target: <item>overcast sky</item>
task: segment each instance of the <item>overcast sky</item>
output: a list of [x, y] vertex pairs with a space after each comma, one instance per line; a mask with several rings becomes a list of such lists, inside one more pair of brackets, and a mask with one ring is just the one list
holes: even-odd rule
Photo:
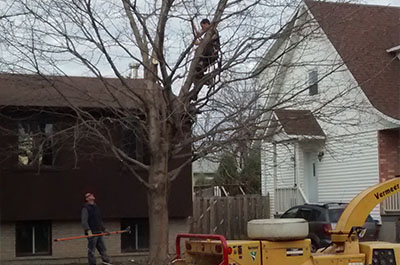
[[362, 2], [368, 3], [369, 4], [386, 5], [396, 6], [400, 6], [400, 0], [363, 0]]
[[[69, 61], [64, 62], [58, 62], [58, 66], [59, 66], [66, 72], [71, 75], [82, 75], [86, 76], [92, 74], [85, 68], [77, 67], [75, 62]], [[388, 6], [396, 6], [400, 7], [400, 0], [352, 0], [352, 2], [356, 2], [366, 4], [370, 4]], [[129, 75], [129, 69], [128, 65], [132, 60], [128, 58], [128, 59], [122, 57], [115, 61], [123, 75]], [[97, 64], [98, 67], [102, 69], [103, 75], [108, 76], [114, 76], [113, 72], [107, 64], [103, 65]], [[176, 41], [176, 38], [171, 38], [171, 43], [168, 43], [172, 48], [181, 42]], [[0, 0], [0, 10], [4, 10], [4, 5], [7, 1]], [[185, 27], [185, 26], [189, 27], [189, 24], [183, 24], [178, 27], [174, 27], [178, 29], [182, 26]], [[3, 51], [0, 48], [0, 57], [6, 54], [1, 52]], [[0, 71], [4, 71], [6, 70], [0, 67]], [[327, 0], [335, 2], [340, 0]], [[345, 0], [346, 3], [350, 0]], [[172, 52], [168, 54], [173, 54]]]

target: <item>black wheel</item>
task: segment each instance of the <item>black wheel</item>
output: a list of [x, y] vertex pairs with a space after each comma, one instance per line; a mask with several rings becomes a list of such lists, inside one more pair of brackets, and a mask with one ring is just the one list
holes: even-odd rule
[[319, 247], [318, 246], [313, 240], [311, 243], [311, 252], [314, 253], [317, 251]]

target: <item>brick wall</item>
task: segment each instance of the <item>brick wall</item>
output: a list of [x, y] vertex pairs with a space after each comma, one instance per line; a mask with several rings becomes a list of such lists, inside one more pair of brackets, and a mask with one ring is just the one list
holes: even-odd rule
[[188, 233], [189, 231], [190, 224], [188, 219], [171, 219], [169, 225], [169, 252], [171, 253], [175, 253], [175, 245], [176, 235], [179, 233]]
[[[0, 261], [7, 259], [10, 257], [15, 257], [15, 235], [14, 224], [12, 223], [1, 223], [0, 228]], [[1, 261], [0, 264], [2, 264]]]
[[[1, 223], [0, 228], [0, 265], [18, 265], [27, 264], [31, 265], [58, 264], [83, 263], [87, 263], [87, 239], [80, 239], [68, 241], [52, 242], [52, 256], [22, 257], [16, 257], [15, 252], [15, 223]], [[121, 253], [121, 242], [119, 234], [105, 237], [105, 242], [108, 250], [108, 254], [111, 256], [113, 261], [126, 261], [130, 259], [140, 260], [145, 258], [145, 253]], [[82, 229], [79, 222], [52, 222], [52, 239], [72, 236], [82, 234]], [[175, 238], [177, 233], [182, 232], [188, 233], [189, 225], [187, 219], [170, 219], [170, 230], [169, 237], [170, 237], [169, 248], [172, 254], [175, 250]], [[120, 230], [120, 220], [112, 220], [110, 221], [105, 221], [105, 225], [109, 231], [113, 231]]]
[[379, 159], [379, 163], [380, 181], [382, 182], [388, 179], [395, 177], [396, 175], [400, 175], [400, 160], [399, 162], [400, 156], [399, 152], [400, 150], [400, 130], [396, 129], [390, 130], [383, 130], [378, 132], [378, 141]]

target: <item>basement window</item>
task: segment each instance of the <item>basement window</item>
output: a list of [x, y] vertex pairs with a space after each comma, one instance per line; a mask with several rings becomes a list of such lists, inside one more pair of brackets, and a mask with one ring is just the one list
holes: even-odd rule
[[50, 255], [52, 254], [51, 225], [51, 221], [34, 221], [30, 222], [20, 222], [16, 223], [16, 257], [25, 256], [35, 256]]
[[308, 83], [309, 87], [308, 88], [309, 94], [310, 96], [318, 94], [318, 72], [317, 70], [313, 70], [309, 72], [308, 79]]
[[121, 220], [121, 230], [125, 230], [129, 226], [131, 230], [131, 233], [125, 233], [121, 234], [121, 253], [139, 252], [143, 252], [148, 251], [149, 247], [149, 226], [148, 219], [144, 218], [135, 218], [133, 219], [125, 219]]

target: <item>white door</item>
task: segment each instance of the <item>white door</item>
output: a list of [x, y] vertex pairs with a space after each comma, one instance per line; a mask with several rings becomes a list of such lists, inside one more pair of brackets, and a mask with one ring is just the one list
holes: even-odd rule
[[304, 187], [306, 195], [310, 203], [314, 203], [318, 202], [318, 164], [317, 153], [311, 152], [305, 152], [304, 155]]

